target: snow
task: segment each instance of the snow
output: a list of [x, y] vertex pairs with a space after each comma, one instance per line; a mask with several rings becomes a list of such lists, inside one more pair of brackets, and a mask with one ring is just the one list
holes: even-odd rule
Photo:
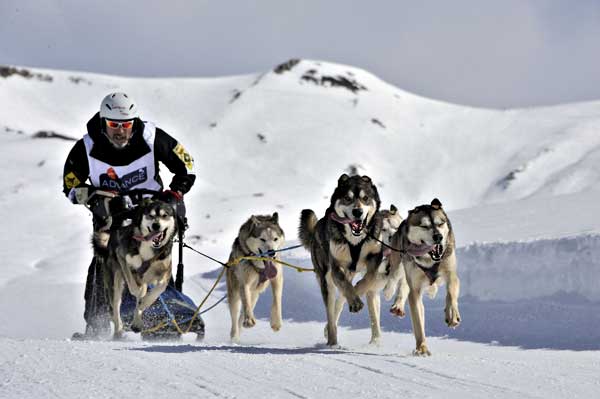
[[[598, 216], [600, 136], [599, 102], [499, 111], [458, 106], [415, 96], [389, 85], [365, 71], [347, 66], [304, 60], [287, 72], [209, 79], [139, 79], [63, 71], [31, 70], [52, 77], [52, 81], [14, 76], [0, 79], [0, 217], [5, 231], [0, 237], [0, 315], [0, 398], [31, 397], [91, 398], [187, 395], [206, 397], [253, 397], [270, 394], [277, 397], [500, 397], [594, 397], [600, 393], [600, 326], [598, 282], [600, 278], [600, 220]], [[370, 333], [366, 309], [357, 315], [342, 313], [339, 350], [323, 346], [324, 307], [313, 275], [285, 269], [282, 331], [273, 334], [268, 325], [270, 292], [263, 293], [257, 307], [258, 326], [242, 331], [240, 346], [229, 343], [229, 316], [226, 302], [204, 315], [208, 333], [202, 343], [187, 335], [177, 343], [148, 343], [131, 333], [127, 342], [70, 342], [71, 332], [83, 329], [83, 286], [91, 252], [89, 240], [91, 218], [83, 208], [71, 205], [60, 193], [63, 162], [73, 142], [32, 137], [42, 130], [79, 138], [105, 93], [121, 88], [137, 98], [144, 116], [178, 138], [196, 158], [198, 182], [186, 198], [190, 226], [186, 241], [198, 250], [225, 261], [238, 228], [250, 214], [278, 212], [290, 246], [295, 244], [299, 210], [309, 207], [322, 215], [338, 176], [354, 167], [376, 180], [385, 208], [394, 203], [403, 213], [438, 196], [449, 213], [457, 238], [463, 324], [451, 331], [443, 324], [443, 288], [435, 300], [426, 299], [426, 328], [433, 357], [419, 358], [410, 355], [414, 345], [409, 318], [397, 319], [388, 314], [389, 302], [382, 301], [383, 342], [378, 346], [367, 345]], [[218, 274], [218, 265], [189, 251], [185, 253], [186, 277], [184, 291], [199, 303]], [[302, 78], [313, 69], [312, 76], [345, 77], [368, 88], [355, 93], [343, 87], [324, 87]], [[296, 249], [285, 254], [284, 261], [311, 268], [307, 251]], [[222, 297], [225, 287], [221, 284], [206, 306]]]

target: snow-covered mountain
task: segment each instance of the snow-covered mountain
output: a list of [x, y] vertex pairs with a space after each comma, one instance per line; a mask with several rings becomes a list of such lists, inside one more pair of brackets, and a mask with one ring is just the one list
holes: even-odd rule
[[[134, 397], [140, 377], [147, 378], [138, 390], [151, 395], [181, 393], [210, 396], [257, 396], [266, 392], [281, 397], [325, 397], [343, 394], [393, 396], [399, 393], [437, 397], [522, 397], [589, 396], [600, 389], [590, 369], [600, 365], [600, 318], [598, 314], [600, 270], [600, 218], [596, 209], [600, 193], [599, 102], [500, 111], [463, 107], [419, 97], [387, 84], [364, 70], [312, 60], [290, 61], [262, 74], [212, 79], [139, 79], [63, 71], [0, 67], [0, 176], [0, 218], [5, 224], [0, 247], [0, 312], [6, 319], [0, 328], [0, 397], [80, 397], [82, 388], [92, 397], [105, 397], [112, 387], [119, 386], [120, 397]], [[339, 174], [353, 171], [371, 176], [378, 185], [384, 206], [394, 203], [402, 213], [437, 196], [449, 211], [457, 237], [463, 325], [451, 331], [442, 324], [443, 294], [426, 304], [428, 334], [477, 343], [432, 338], [432, 360], [406, 358], [413, 346], [409, 319], [392, 319], [383, 303], [384, 345], [368, 348], [368, 314], [342, 315], [341, 352], [314, 345], [322, 342], [324, 311], [315, 277], [285, 270], [284, 330], [273, 335], [264, 321], [242, 334], [242, 346], [228, 346], [229, 315], [223, 303], [206, 315], [207, 335], [205, 344], [151, 345], [134, 340], [128, 343], [76, 343], [63, 340], [83, 326], [83, 283], [90, 256], [89, 235], [91, 219], [84, 208], [71, 205], [60, 193], [63, 162], [73, 142], [65, 138], [79, 138], [104, 95], [120, 89], [136, 97], [144, 119], [151, 120], [180, 140], [195, 158], [198, 180], [186, 199], [190, 226], [186, 239], [192, 246], [224, 260], [240, 225], [251, 214], [278, 211], [289, 242], [294, 243], [300, 209], [310, 208], [322, 215]], [[216, 265], [189, 252], [186, 256], [186, 292], [198, 301], [215, 276]], [[285, 255], [291, 263], [311, 266], [306, 252], [300, 248]], [[256, 316], [268, 318], [269, 294], [260, 299]], [[186, 369], [167, 382], [160, 372], [176, 366]], [[506, 345], [554, 350], [550, 351], [520, 351]], [[101, 377], [90, 385], [81, 380], [95, 375]], [[311, 383], [293, 382], [305, 374]], [[594, 350], [574, 353], [555, 349]]]

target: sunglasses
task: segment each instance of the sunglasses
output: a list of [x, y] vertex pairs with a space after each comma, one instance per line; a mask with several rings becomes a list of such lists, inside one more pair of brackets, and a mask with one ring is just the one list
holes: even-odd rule
[[121, 128], [127, 129], [132, 128], [133, 124], [134, 124], [133, 120], [119, 122], [110, 120], [106, 120], [106, 126], [113, 129]]

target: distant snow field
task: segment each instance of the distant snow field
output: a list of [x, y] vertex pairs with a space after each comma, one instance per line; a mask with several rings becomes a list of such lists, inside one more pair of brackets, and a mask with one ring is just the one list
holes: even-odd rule
[[[463, 107], [419, 97], [392, 86], [365, 71], [348, 66], [310, 60], [291, 61], [262, 74], [209, 79], [140, 79], [72, 72], [0, 66], [0, 177], [0, 217], [2, 221], [0, 283], [0, 398], [160, 397], [173, 394], [200, 397], [320, 397], [588, 398], [600, 395], [600, 290], [600, 218], [597, 210], [600, 197], [600, 102], [500, 111]], [[399, 319], [389, 315], [390, 302], [382, 302], [383, 343], [368, 346], [370, 332], [367, 309], [356, 315], [343, 311], [338, 348], [326, 348], [323, 333], [325, 313], [315, 276], [286, 269], [283, 305], [284, 327], [274, 334], [268, 324], [271, 297], [268, 291], [258, 300], [256, 328], [243, 330], [239, 346], [229, 343], [229, 316], [226, 302], [204, 315], [208, 333], [202, 343], [187, 335], [178, 343], [149, 343], [130, 333], [128, 342], [70, 342], [71, 332], [83, 330], [83, 288], [91, 251], [89, 244], [91, 217], [84, 208], [71, 205], [61, 193], [62, 164], [74, 141], [85, 133], [85, 123], [95, 113], [104, 94], [123, 89], [137, 99], [143, 118], [153, 121], [179, 140], [195, 158], [198, 180], [186, 199], [190, 225], [185, 242], [224, 261], [241, 224], [251, 215], [278, 212], [289, 244], [295, 244], [300, 211], [308, 207], [322, 216], [340, 173], [368, 174], [378, 186], [383, 208], [395, 203], [404, 216], [413, 207], [439, 198], [450, 216], [457, 239], [462, 324], [453, 331], [443, 323], [444, 288], [434, 300], [425, 299], [426, 328], [433, 357], [412, 357], [414, 344], [409, 317]], [[187, 250], [185, 292], [199, 303], [216, 277], [219, 265]], [[308, 252], [296, 249], [285, 254], [285, 261], [311, 268]], [[221, 284], [206, 306], [223, 297], [225, 286]]]

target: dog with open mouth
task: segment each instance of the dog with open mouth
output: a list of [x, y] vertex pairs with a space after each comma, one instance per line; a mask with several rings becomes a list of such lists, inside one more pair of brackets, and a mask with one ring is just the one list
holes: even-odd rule
[[[449, 327], [454, 328], [459, 325], [461, 319], [458, 307], [458, 302], [460, 283], [457, 273], [457, 268], [455, 250], [455, 238], [450, 221], [439, 200], [435, 197], [429, 205], [422, 205], [411, 210], [392, 239], [391, 246], [400, 250], [391, 252], [389, 259], [391, 267], [404, 266], [407, 280], [410, 290], [408, 297], [413, 331], [416, 341], [415, 355], [432, 355], [426, 344], [425, 331], [425, 316], [422, 295], [426, 288], [431, 298], [435, 297], [439, 286], [446, 283], [447, 287], [445, 310], [445, 321]], [[406, 294], [399, 291], [391, 310], [395, 315], [401, 310], [403, 311]]]
[[[256, 260], [244, 259], [239, 264], [230, 266], [226, 271], [227, 295], [232, 325], [230, 335], [231, 340], [235, 343], [239, 342], [241, 327], [250, 328], [255, 326], [256, 322], [254, 311], [260, 293], [264, 292], [270, 284], [272, 288], [273, 300], [271, 310], [271, 327], [273, 331], [278, 332], [282, 325], [282, 301], [283, 279], [282, 267], [280, 263], [268, 260]], [[277, 211], [271, 215], [253, 215], [242, 225], [232, 247], [229, 259], [230, 262], [246, 256], [279, 259], [279, 255], [276, 251], [284, 245], [285, 235], [279, 224], [279, 217]]]
[[[337, 323], [344, 303], [348, 302], [350, 312], [359, 312], [364, 305], [360, 297], [369, 291], [370, 284], [357, 283], [358, 291], [353, 284], [353, 278], [359, 273], [365, 273], [364, 280], [376, 281], [368, 277], [376, 273], [383, 256], [381, 245], [374, 237], [380, 237], [383, 222], [379, 213], [380, 199], [376, 187], [368, 176], [350, 176], [342, 174], [331, 198], [330, 205], [321, 219], [317, 219], [315, 213], [309, 209], [302, 210], [299, 229], [299, 238], [304, 247], [309, 250], [328, 316], [325, 331], [328, 346], [338, 346], [337, 331]], [[373, 295], [367, 295], [369, 310], [375, 309], [376, 302]], [[342, 293], [336, 301], [337, 292]]]
[[[401, 264], [393, 267], [389, 263], [389, 257], [392, 251], [391, 246], [392, 237], [398, 229], [403, 219], [396, 207], [392, 204], [389, 209], [385, 209], [378, 211], [381, 218], [381, 227], [379, 239], [383, 246], [382, 250], [383, 258], [376, 271], [362, 269], [362, 276], [355, 286], [356, 293], [360, 296], [366, 294], [371, 328], [371, 335], [370, 344], [379, 344], [381, 337], [380, 309], [381, 307], [381, 291], [383, 291], [386, 300], [390, 300], [397, 292], [405, 297], [408, 296], [409, 288], [406, 280], [404, 268]], [[337, 297], [335, 310], [336, 314], [336, 324], [339, 319], [345, 302], [344, 295]], [[404, 317], [403, 307], [401, 308], [395, 308], [391, 310], [396, 316]]]
[[[172, 206], [162, 201], [146, 199], [140, 203], [135, 212], [131, 224], [118, 229], [111, 235], [108, 243], [106, 264], [111, 276], [109, 283], [112, 293], [110, 302], [113, 314], [114, 332], [114, 339], [121, 339], [124, 334], [124, 328], [120, 313], [123, 291], [126, 285], [131, 294], [136, 298], [136, 305], [131, 330], [135, 332], [141, 332], [144, 327], [142, 317], [143, 312], [154, 303], [165, 290], [171, 278], [172, 272], [172, 254], [173, 240], [177, 231], [175, 211]], [[154, 287], [149, 290], [150, 285]]]

